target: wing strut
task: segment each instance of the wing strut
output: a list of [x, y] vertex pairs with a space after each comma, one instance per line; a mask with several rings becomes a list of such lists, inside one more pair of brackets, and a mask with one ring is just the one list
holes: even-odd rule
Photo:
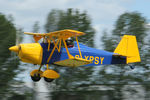
[[70, 59], [72, 57], [69, 52], [67, 45], [65, 41], [65, 39], [63, 39], [63, 42], [65, 46], [68, 56]]
[[79, 44], [77, 36], [76, 37], [76, 41], [77, 43], [80, 56], [82, 59], [82, 56]]
[[54, 45], [54, 47], [50, 54], [49, 59], [48, 57], [47, 64], [49, 62], [54, 52], [57, 47], [58, 42], [61, 40], [60, 37]]

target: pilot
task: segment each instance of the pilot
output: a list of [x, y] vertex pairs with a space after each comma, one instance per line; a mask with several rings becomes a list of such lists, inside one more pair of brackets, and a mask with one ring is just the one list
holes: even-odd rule
[[74, 43], [72, 39], [71, 38], [67, 38], [69, 39], [65, 40], [68, 48], [74, 47]]
[[46, 36], [43, 40], [43, 43], [48, 43], [48, 38]]

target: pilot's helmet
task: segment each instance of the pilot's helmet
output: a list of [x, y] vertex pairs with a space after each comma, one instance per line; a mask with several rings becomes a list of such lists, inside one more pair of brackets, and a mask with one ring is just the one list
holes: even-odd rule
[[67, 41], [73, 41], [72, 38], [68, 38]]
[[69, 37], [66, 41], [67, 45], [69, 45], [73, 44], [73, 40], [70, 38]]

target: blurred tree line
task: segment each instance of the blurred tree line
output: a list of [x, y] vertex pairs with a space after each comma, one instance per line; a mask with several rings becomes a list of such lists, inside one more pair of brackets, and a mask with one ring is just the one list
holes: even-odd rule
[[[113, 68], [111, 69], [115, 72], [113, 76], [113, 73], [107, 74], [106, 71], [108, 67], [106, 66], [99, 72], [105, 74], [103, 77], [104, 78], [105, 78], [105, 75], [109, 78], [104, 79], [106, 80], [106, 82], [113, 81], [115, 81], [115, 83], [133, 83], [131, 82], [142, 83], [146, 81], [141, 78], [145, 76], [141, 75], [144, 73], [138, 73], [142, 70], [143, 71], [145, 71], [149, 68], [147, 67], [146, 66], [146, 59], [147, 61], [146, 55], [147, 55], [145, 51], [145, 47], [150, 45], [146, 45], [146, 37], [148, 36], [146, 27], [145, 26], [147, 23], [146, 19], [143, 17], [142, 17], [140, 13], [136, 12], [132, 12], [130, 13], [128, 12], [121, 15], [120, 15], [115, 24], [115, 28], [113, 29], [112, 34], [108, 34], [105, 30], [103, 33], [102, 40], [104, 49], [110, 51], [114, 51], [118, 44], [121, 39], [121, 36], [126, 35], [124, 34], [131, 35], [135, 35], [138, 43], [138, 46], [141, 58], [141, 62], [136, 64], [133, 65], [135, 65], [137, 70], [140, 70], [135, 72], [134, 70], [130, 72], [128, 71], [130, 70], [127, 65], [116, 65], [108, 66]], [[134, 76], [133, 74], [134, 72]], [[140, 77], [137, 77], [138, 76]]]
[[7, 16], [6, 16], [1, 13], [0, 14], [0, 46], [0, 71], [1, 75], [0, 76], [0, 100], [9, 99], [13, 100], [12, 99], [17, 96], [16, 100], [19, 100], [19, 98], [25, 99], [26, 98], [26, 94], [24, 94], [16, 93], [16, 88], [14, 87], [16, 83], [17, 84], [20, 85], [21, 82], [15, 80], [14, 77], [18, 74], [17, 70], [19, 67], [19, 60], [15, 58], [14, 54], [11, 53], [8, 48], [12, 46], [16, 45], [16, 43], [19, 43], [22, 39], [22, 29], [17, 29], [14, 24], [13, 21], [13, 17], [11, 15]]
[[[106, 29], [103, 33], [102, 40], [104, 49], [110, 51], [114, 51], [118, 44], [122, 36], [126, 34], [129, 35], [135, 35], [138, 43], [139, 53], [140, 51], [141, 62], [139, 63], [131, 64], [135, 66], [135, 69], [133, 70], [132, 71], [129, 67], [130, 63], [129, 65], [118, 65], [104, 66], [99, 72], [100, 76], [98, 77], [97, 78], [97, 84], [117, 84], [116, 88], [118, 95], [122, 96], [121, 95], [121, 90], [124, 85], [129, 84], [140, 84], [145, 88], [148, 93], [150, 85], [149, 84], [150, 80], [149, 79], [150, 75], [149, 74], [150, 70], [149, 59], [150, 54], [149, 53], [150, 49], [149, 42], [149, 31], [148, 31], [146, 26], [148, 22], [147, 22], [146, 18], [141, 15], [140, 13], [136, 12], [127, 12], [121, 15], [120, 15], [115, 24], [115, 26], [112, 32], [113, 33], [107, 33]], [[111, 69], [111, 73], [107, 71]], [[101, 79], [101, 82], [98, 82], [98, 80], [100, 81]]]

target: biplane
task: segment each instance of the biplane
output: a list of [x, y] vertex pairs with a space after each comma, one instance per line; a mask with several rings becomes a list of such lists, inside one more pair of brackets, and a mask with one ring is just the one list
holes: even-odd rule
[[[39, 81], [43, 76], [46, 82], [51, 82], [55, 79], [59, 78], [60, 76], [57, 72], [49, 68], [49, 65], [56, 65], [69, 67], [88, 66], [108, 65], [111, 64], [127, 64], [141, 61], [140, 58], [136, 37], [131, 35], [124, 35], [121, 40], [114, 52], [110, 52], [93, 48], [87, 46], [83, 44], [78, 42], [78, 36], [85, 35], [85, 33], [79, 31], [66, 29], [64, 30], [47, 33], [32, 33], [26, 32], [23, 34], [33, 35], [33, 37], [35, 41], [35, 43], [31, 43], [19, 44], [20, 45], [10, 47], [9, 50], [16, 52], [21, 60], [22, 61], [28, 63], [30, 63], [36, 65], [40, 65], [38, 69], [31, 71], [30, 75], [32, 80], [35, 82]], [[72, 46], [68, 46], [67, 39], [69, 38], [74, 38], [75, 40]], [[46, 64], [46, 70], [42, 72], [41, 67]], [[40, 43], [38, 43], [40, 39], [44, 40]]]

